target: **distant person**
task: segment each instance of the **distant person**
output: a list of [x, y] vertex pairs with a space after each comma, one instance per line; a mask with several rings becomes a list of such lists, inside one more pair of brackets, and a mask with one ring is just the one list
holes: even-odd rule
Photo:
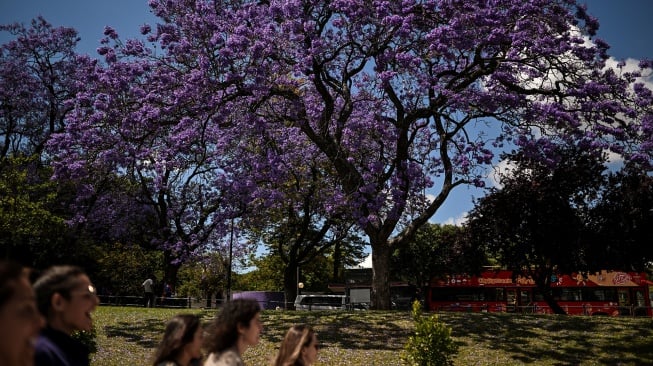
[[303, 324], [293, 326], [288, 330], [280, 346], [279, 351], [271, 366], [308, 366], [313, 365], [316, 361], [319, 347], [316, 333], [310, 326]]
[[261, 308], [256, 300], [248, 299], [238, 299], [224, 303], [219, 313], [209, 327], [205, 342], [206, 346], [206, 351], [210, 353], [203, 366], [245, 366], [241, 356], [247, 348], [258, 344], [260, 335], [263, 329], [262, 323], [260, 317]]
[[175, 315], [167, 324], [162, 340], [155, 352], [154, 359], [152, 363], [153, 366], [196, 366], [200, 364], [201, 356], [201, 350], [203, 339], [203, 330], [199, 316], [188, 314]]
[[37, 366], [90, 366], [90, 351], [84, 343], [72, 337], [74, 331], [91, 331], [93, 325], [91, 315], [99, 303], [95, 288], [88, 277], [81, 268], [73, 266], [54, 266], [44, 271], [34, 284], [39, 312], [46, 318], [46, 326], [41, 332], [36, 344], [35, 362]]
[[164, 296], [167, 298], [171, 298], [172, 296], [172, 288], [169, 283], [165, 283], [164, 288]]
[[7, 366], [30, 366], [34, 364], [35, 343], [41, 329], [45, 323], [37, 308], [35, 294], [29, 282], [27, 271], [21, 266], [13, 262], [0, 261], [0, 365]]
[[154, 305], [154, 289], [153, 291], [154, 282], [151, 278], [147, 278], [142, 284], [142, 286], [144, 290], [144, 299], [145, 307], [153, 307]]

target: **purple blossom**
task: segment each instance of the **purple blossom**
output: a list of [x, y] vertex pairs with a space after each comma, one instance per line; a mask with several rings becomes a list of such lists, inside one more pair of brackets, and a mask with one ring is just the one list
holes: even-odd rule
[[144, 24], [140, 26], [140, 33], [143, 35], [148, 35], [151, 31], [151, 26], [148, 24]]
[[109, 26], [105, 26], [103, 34], [111, 39], [115, 40], [116, 39], [119, 37], [117, 33], [113, 28]]

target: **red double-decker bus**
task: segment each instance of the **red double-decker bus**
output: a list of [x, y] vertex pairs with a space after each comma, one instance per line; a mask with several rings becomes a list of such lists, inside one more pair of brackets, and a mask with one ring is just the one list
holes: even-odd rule
[[[520, 312], [549, 314], [554, 313], [531, 278], [505, 270], [488, 270], [477, 276], [463, 274], [442, 276], [431, 281], [426, 298], [426, 305], [430, 311], [511, 312]], [[592, 273], [573, 273], [569, 275], [555, 275], [551, 277], [550, 292], [557, 304], [569, 315], [652, 316], [651, 306], [653, 302], [653, 282], [649, 281], [645, 273], [610, 271], [603, 271]]]

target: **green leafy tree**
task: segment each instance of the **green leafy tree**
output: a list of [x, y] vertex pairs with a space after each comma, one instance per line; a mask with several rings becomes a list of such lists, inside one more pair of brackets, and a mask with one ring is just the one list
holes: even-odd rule
[[[363, 256], [364, 242], [352, 231], [353, 225], [330, 217], [320, 206], [319, 190], [305, 187], [307, 186], [316, 187], [321, 185], [316, 168], [310, 183], [304, 184], [297, 180], [293, 185], [298, 191], [287, 197], [295, 197], [295, 201], [289, 201], [278, 209], [269, 209], [263, 212], [266, 216], [262, 221], [259, 217], [250, 222], [253, 241], [263, 241], [268, 248], [270, 255], [277, 256], [283, 266], [273, 268], [283, 275], [281, 283], [286, 299], [294, 299], [297, 295], [298, 272], [308, 273], [305, 268], [313, 268], [316, 261], [320, 261], [327, 255], [331, 261], [326, 268], [330, 272], [315, 278], [312, 282], [301, 281], [316, 287], [318, 282], [331, 281], [342, 273], [344, 266], [359, 261]], [[262, 278], [255, 285], [271, 285], [266, 278]], [[273, 261], [276, 266], [279, 262]]]
[[57, 199], [57, 185], [48, 179], [50, 170], [46, 168], [34, 169], [33, 158], [23, 157], [4, 158], [0, 163], [0, 256], [13, 258], [33, 266], [45, 265], [48, 261], [61, 255], [60, 251], [65, 244], [66, 230], [65, 217], [57, 214], [55, 210]]
[[[241, 290], [278, 291], [284, 291], [285, 287], [284, 282], [284, 272], [285, 265], [279, 256], [273, 253], [269, 253], [257, 258], [251, 258], [249, 264], [255, 269], [239, 275], [237, 283], [235, 288]], [[296, 297], [298, 283], [296, 279], [299, 275], [299, 282], [303, 283], [304, 287], [302, 291], [309, 292], [329, 292], [328, 285], [334, 281], [333, 275], [331, 269], [334, 265], [333, 254], [330, 250], [327, 252], [317, 255], [309, 262], [303, 265], [294, 273], [293, 280], [294, 291], [289, 292], [285, 290], [285, 297], [288, 304], [292, 303]]]
[[510, 175], [504, 177], [502, 189], [494, 189], [485, 197], [479, 200], [475, 208], [470, 212], [467, 224], [467, 237], [471, 244], [486, 251], [497, 258], [501, 264], [514, 271], [523, 272], [534, 279], [548, 304], [557, 313], [564, 314], [564, 310], [559, 306], [550, 293], [550, 279], [554, 271], [569, 272], [587, 266], [585, 255], [587, 239], [585, 221], [589, 208], [596, 200], [603, 177], [604, 165], [604, 156], [581, 143], [577, 145], [568, 144], [552, 145], [545, 141], [540, 144], [533, 144], [530, 148], [506, 157], [517, 166]]
[[194, 261], [190, 261], [181, 265], [178, 278], [178, 283], [173, 285], [178, 296], [203, 298], [207, 300], [207, 307], [211, 307], [211, 301], [214, 295], [220, 300], [226, 292], [228, 264], [228, 259], [224, 258], [220, 252], [210, 252], [198, 257]]
[[653, 178], [647, 170], [636, 164], [629, 164], [620, 171], [609, 175], [606, 182], [600, 201], [591, 211], [589, 232], [593, 234], [586, 252], [588, 263], [593, 267], [598, 267], [638, 271], [645, 270], [653, 258], [653, 229]]
[[115, 242], [110, 244], [99, 244], [87, 243], [88, 249], [94, 259], [94, 265], [89, 274], [98, 288], [101, 294], [106, 294], [118, 296], [140, 296], [143, 291], [142, 284], [145, 279], [153, 275], [157, 290], [161, 285], [163, 275], [162, 269], [163, 255], [159, 250], [147, 250], [138, 245], [132, 245]]
[[427, 223], [417, 231], [414, 239], [405, 246], [395, 249], [391, 263], [394, 276], [421, 287], [427, 284], [433, 276], [440, 274], [464, 272], [476, 272], [488, 262], [483, 252], [477, 247], [471, 246], [468, 241], [462, 240], [463, 228], [451, 225], [443, 225]]
[[278, 255], [272, 255], [268, 254], [257, 258], [252, 256], [249, 261], [249, 265], [256, 268], [240, 275], [237, 285], [238, 289], [244, 290], [261, 291], [284, 291], [284, 271], [285, 265]]

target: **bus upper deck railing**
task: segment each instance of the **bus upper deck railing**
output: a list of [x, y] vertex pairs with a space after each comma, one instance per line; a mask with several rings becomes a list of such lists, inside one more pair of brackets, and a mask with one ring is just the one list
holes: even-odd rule
[[[511, 313], [534, 314], [552, 314], [550, 307], [536, 304], [522, 305], [522, 306], [506, 304], [495, 304], [497, 305], [481, 304], [483, 305], [460, 303], [462, 304], [451, 304], [438, 306], [436, 311], [469, 312], [502, 312]], [[605, 312], [604, 308], [594, 308], [588, 304], [580, 305], [560, 305], [568, 313], [587, 315], [636, 316], [647, 316], [650, 309], [646, 307], [633, 305], [629, 306], [618, 306], [612, 307], [610, 313]]]

